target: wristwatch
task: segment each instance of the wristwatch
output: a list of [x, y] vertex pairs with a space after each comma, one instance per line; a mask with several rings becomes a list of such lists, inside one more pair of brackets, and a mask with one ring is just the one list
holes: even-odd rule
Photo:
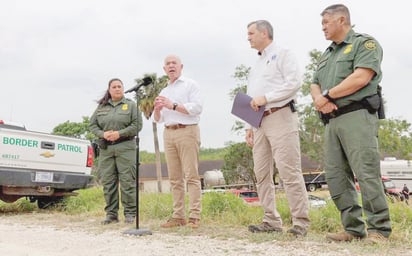
[[178, 105], [177, 103], [173, 103], [173, 110], [177, 110], [176, 109]]
[[330, 90], [326, 89], [322, 92], [322, 96], [326, 98], [331, 102], [333, 103], [336, 101], [329, 95], [329, 91]]

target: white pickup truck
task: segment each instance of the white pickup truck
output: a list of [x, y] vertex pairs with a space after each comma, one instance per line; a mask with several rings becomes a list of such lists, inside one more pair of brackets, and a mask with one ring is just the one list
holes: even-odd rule
[[37, 201], [38, 208], [45, 208], [59, 201], [65, 196], [76, 195], [75, 190], [82, 189], [88, 187], [92, 180], [91, 170], [93, 163], [93, 149], [89, 141], [67, 137], [54, 135], [43, 133], [28, 131], [22, 126], [10, 124], [0, 120], [0, 200], [7, 202], [13, 202], [22, 197], [26, 197], [32, 202]]

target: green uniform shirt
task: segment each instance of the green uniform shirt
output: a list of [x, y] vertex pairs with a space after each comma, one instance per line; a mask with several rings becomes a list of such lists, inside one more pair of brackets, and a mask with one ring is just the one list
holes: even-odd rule
[[357, 92], [335, 100], [338, 107], [342, 107], [355, 101], [359, 101], [363, 98], [377, 93], [377, 88], [382, 78], [382, 74], [380, 66], [382, 61], [383, 53], [382, 49], [378, 42], [372, 37], [368, 35], [356, 33], [351, 29], [348, 33], [344, 41], [338, 45], [334, 42], [328, 47], [319, 60], [317, 69], [314, 75], [313, 83], [320, 85], [322, 91], [326, 89], [330, 89], [334, 87], [351, 74], [359, 67], [372, 69], [375, 73], [375, 75], [367, 86], [366, 86]]
[[99, 105], [91, 117], [90, 122], [90, 131], [94, 134], [99, 138], [103, 138], [104, 131], [112, 130], [115, 131], [119, 131], [120, 137], [136, 136], [137, 132], [141, 130], [142, 126], [142, 118], [140, 113], [137, 108], [137, 104], [133, 101], [129, 99], [123, 97], [120, 101], [115, 103], [110, 99], [107, 105]]

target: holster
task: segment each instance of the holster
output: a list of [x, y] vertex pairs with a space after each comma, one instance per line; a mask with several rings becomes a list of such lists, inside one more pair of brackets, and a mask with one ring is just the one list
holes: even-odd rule
[[104, 139], [98, 139], [96, 142], [100, 149], [107, 149], [107, 141]]
[[291, 100], [288, 104], [291, 110], [291, 112], [296, 112], [296, 109], [294, 100]]
[[366, 97], [361, 100], [361, 102], [365, 107], [368, 111], [368, 112], [372, 114], [376, 113], [380, 106], [380, 98], [378, 94], [374, 94], [374, 95]]
[[329, 122], [330, 116], [326, 114], [324, 114], [320, 112], [318, 112], [319, 116], [319, 117], [324, 125], [328, 124]]
[[377, 94], [363, 98], [361, 102], [365, 107], [368, 111], [369, 113], [374, 114], [372, 113], [377, 113], [379, 119], [385, 119], [385, 117], [383, 101], [381, 93], [381, 88], [379, 85]]

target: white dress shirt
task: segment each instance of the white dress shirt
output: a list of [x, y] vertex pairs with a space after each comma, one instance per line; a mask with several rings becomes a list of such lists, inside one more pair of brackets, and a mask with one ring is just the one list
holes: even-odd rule
[[301, 86], [301, 76], [296, 58], [289, 50], [278, 47], [273, 42], [260, 53], [259, 58], [249, 74], [249, 78], [247, 92], [251, 97], [261, 96], [265, 96], [267, 101], [265, 108], [266, 110], [275, 107], [279, 107], [283, 106], [293, 99], [296, 100], [297, 94]]
[[166, 126], [170, 125], [179, 124], [186, 124], [184, 125], [196, 124], [199, 122], [201, 113], [203, 108], [203, 105], [200, 93], [200, 88], [197, 82], [191, 79], [181, 76], [173, 83], [169, 84], [161, 91], [159, 95], [169, 98], [172, 102], [181, 105], [183, 105], [189, 114], [184, 114], [172, 109], [168, 109], [164, 107], [160, 112], [160, 118], [158, 123], [164, 122]]

